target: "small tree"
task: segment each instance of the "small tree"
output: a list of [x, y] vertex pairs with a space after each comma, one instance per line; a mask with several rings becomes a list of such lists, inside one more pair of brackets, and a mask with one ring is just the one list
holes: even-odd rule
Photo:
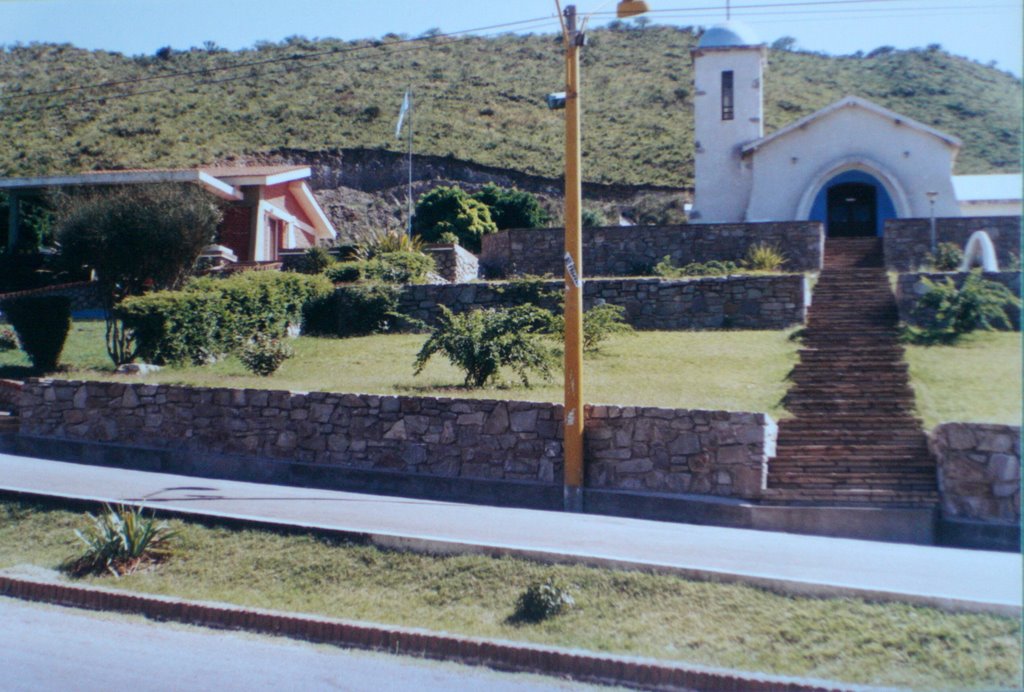
[[473, 198], [487, 205], [490, 211], [491, 217], [499, 230], [514, 228], [539, 228], [547, 226], [551, 218], [533, 194], [513, 188], [502, 188], [492, 183], [488, 183], [481, 190], [474, 194]]
[[537, 331], [538, 325], [548, 321], [538, 312], [545, 312], [531, 305], [523, 305], [505, 309], [486, 309], [457, 314], [453, 313], [443, 305], [439, 305], [440, 313], [437, 325], [417, 356], [415, 363], [415, 374], [420, 374], [433, 354], [441, 353], [454, 365], [466, 373], [465, 386], [480, 387], [496, 377], [501, 366], [508, 366], [518, 374], [524, 386], [529, 386], [528, 373], [535, 371], [545, 378], [549, 377], [556, 358], [553, 349]]
[[495, 233], [498, 229], [491, 217], [489, 208], [481, 202], [471, 197], [462, 189], [455, 187], [439, 187], [421, 196], [417, 204], [413, 224], [413, 232], [429, 243], [438, 242], [443, 234], [453, 233], [459, 238], [459, 244], [472, 252], [479, 252], [481, 248], [481, 240], [484, 234]]
[[107, 351], [116, 366], [131, 361], [135, 356], [131, 336], [113, 313], [114, 306], [124, 298], [141, 294], [150, 289], [177, 289], [184, 283], [203, 248], [212, 242], [222, 215], [221, 209], [212, 196], [195, 186], [149, 185], [108, 188], [59, 197], [57, 234], [64, 262], [73, 267], [86, 267], [95, 270], [105, 303]]
[[36, 370], [44, 373], [56, 370], [71, 323], [70, 312], [70, 299], [64, 296], [30, 296], [5, 301], [0, 307], [5, 313], [17, 333], [17, 339], [25, 353], [29, 356]]

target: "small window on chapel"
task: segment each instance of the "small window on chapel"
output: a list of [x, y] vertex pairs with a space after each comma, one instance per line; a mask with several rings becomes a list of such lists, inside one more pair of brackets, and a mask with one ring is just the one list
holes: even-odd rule
[[731, 71], [723, 71], [721, 75], [721, 92], [722, 120], [732, 120], [734, 117], [734, 90], [733, 86], [734, 80], [734, 73]]

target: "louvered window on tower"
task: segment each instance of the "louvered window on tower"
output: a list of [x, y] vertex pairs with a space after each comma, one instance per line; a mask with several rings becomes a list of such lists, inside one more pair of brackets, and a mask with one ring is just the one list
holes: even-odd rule
[[721, 75], [721, 91], [722, 113], [722, 120], [732, 120], [734, 117], [734, 91], [733, 87], [734, 79], [734, 73], [731, 71], [723, 71]]

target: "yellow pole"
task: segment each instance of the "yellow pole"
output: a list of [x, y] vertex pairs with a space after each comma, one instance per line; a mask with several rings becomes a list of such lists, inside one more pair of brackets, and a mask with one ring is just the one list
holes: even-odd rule
[[565, 7], [566, 30], [566, 96], [565, 220], [565, 268], [564, 411], [564, 508], [569, 511], [582, 511], [584, 424], [583, 387], [582, 310], [583, 273], [581, 232], [580, 127], [579, 74], [579, 48], [577, 38], [575, 6]]

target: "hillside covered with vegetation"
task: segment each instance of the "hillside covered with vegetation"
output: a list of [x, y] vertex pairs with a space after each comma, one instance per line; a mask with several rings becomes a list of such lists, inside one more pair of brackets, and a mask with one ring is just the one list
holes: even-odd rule
[[[564, 88], [560, 37], [553, 34], [507, 35], [493, 37], [431, 38], [409, 41], [392, 34], [378, 41], [349, 42], [296, 38], [230, 53], [213, 45], [182, 51], [165, 48], [150, 56], [129, 56], [62, 45], [7, 46], [0, 55], [0, 176], [20, 176], [103, 168], [188, 166], [285, 147], [314, 150], [337, 147], [362, 147], [404, 150], [404, 142], [395, 138], [396, 115], [406, 88], [414, 88], [415, 151], [547, 176], [558, 176], [562, 163], [562, 115], [545, 108], [544, 94]], [[849, 94], [861, 96], [963, 139], [956, 173], [981, 173], [1019, 170], [1022, 82], [1010, 74], [951, 55], [934, 46], [909, 52], [881, 48], [866, 55], [835, 57], [778, 49], [770, 51], [766, 79], [766, 129], [767, 133]], [[584, 178], [595, 182], [684, 186], [693, 184], [693, 80], [690, 53], [697, 35], [689, 28], [623, 26], [591, 32], [583, 61], [584, 119]], [[102, 88], [81, 87], [113, 82]]]

